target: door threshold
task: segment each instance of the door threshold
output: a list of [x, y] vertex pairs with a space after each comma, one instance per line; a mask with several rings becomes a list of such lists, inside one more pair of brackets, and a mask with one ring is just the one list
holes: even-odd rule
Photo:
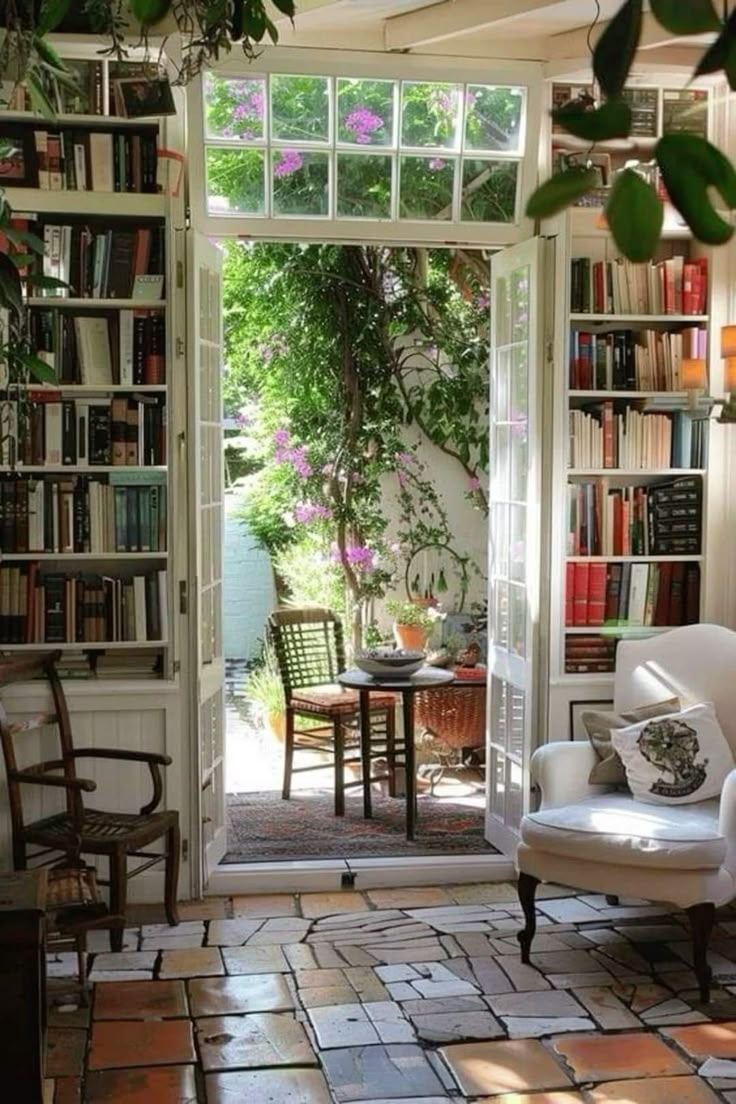
[[205, 894], [219, 896], [276, 893], [331, 892], [337, 891], [468, 883], [509, 881], [515, 878], [514, 863], [507, 855], [459, 855], [383, 858], [316, 860], [221, 864], [210, 876]]

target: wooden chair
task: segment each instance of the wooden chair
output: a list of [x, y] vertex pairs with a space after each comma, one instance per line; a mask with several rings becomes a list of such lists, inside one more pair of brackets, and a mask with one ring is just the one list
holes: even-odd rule
[[[66, 856], [78, 854], [106, 856], [109, 864], [109, 880], [98, 883], [110, 887], [110, 914], [124, 917], [127, 903], [127, 883], [130, 878], [165, 860], [165, 911], [170, 925], [178, 925], [177, 894], [180, 847], [179, 814], [175, 811], [154, 812], [164, 794], [160, 767], [171, 764], [170, 757], [154, 753], [102, 748], [74, 748], [69, 714], [62, 684], [54, 667], [60, 652], [0, 661], [0, 687], [42, 676], [49, 681], [55, 711], [11, 722], [0, 701], [0, 738], [7, 773], [15, 870], [27, 869], [29, 859], [46, 859], [41, 865], [58, 862], [60, 851]], [[148, 763], [153, 787], [152, 800], [136, 813], [107, 812], [85, 807], [82, 794], [96, 790], [96, 782], [76, 776], [76, 761], [81, 758]], [[13, 741], [29, 732], [51, 725], [58, 726], [61, 758], [19, 769]], [[24, 818], [21, 785], [63, 788], [66, 792], [66, 810], [27, 824]], [[123, 928], [118, 926], [110, 930], [112, 950], [122, 949]], [[141, 849], [161, 838], [166, 840], [162, 854]], [[145, 859], [134, 871], [128, 871], [128, 857]], [[41, 849], [30, 853], [29, 845], [35, 845]]]
[[[46, 892], [46, 912], [48, 917], [47, 938], [47, 950], [54, 951], [72, 944], [76, 950], [78, 965], [78, 978], [74, 988], [82, 1005], [88, 1004], [86, 974], [86, 938], [89, 930], [124, 929], [125, 917], [110, 914], [101, 897], [97, 884], [95, 868], [86, 866], [73, 858], [48, 869]], [[57, 987], [63, 989], [65, 995], [69, 988], [68, 981], [61, 981]]]
[[[269, 633], [285, 694], [286, 719], [284, 778], [282, 796], [286, 800], [290, 799], [292, 774], [323, 769], [323, 764], [293, 767], [295, 751], [323, 751], [331, 755], [334, 772], [334, 807], [336, 816], [345, 815], [345, 789], [362, 786], [365, 793], [371, 782], [370, 760], [386, 757], [389, 773], [372, 779], [388, 778], [390, 795], [394, 797], [397, 753], [395, 730], [395, 699], [393, 694], [372, 694], [370, 706], [377, 723], [372, 728], [370, 754], [345, 758], [346, 747], [359, 747], [359, 735], [356, 727], [359, 705], [358, 692], [348, 691], [336, 684], [337, 675], [345, 670], [345, 650], [341, 621], [331, 610], [316, 608], [274, 610], [269, 620]], [[362, 763], [362, 779], [356, 782], [345, 782], [345, 767], [356, 762]], [[296, 719], [301, 718], [326, 722], [320, 727], [296, 728]]]

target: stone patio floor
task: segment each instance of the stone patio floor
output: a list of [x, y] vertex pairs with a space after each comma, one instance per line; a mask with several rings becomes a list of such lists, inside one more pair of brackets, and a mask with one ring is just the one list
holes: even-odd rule
[[[132, 914], [123, 952], [110, 955], [105, 932], [91, 936], [88, 969], [93, 991], [90, 1010], [62, 1003], [50, 1013], [47, 1104], [346, 1104], [447, 1104], [478, 1100], [498, 1104], [702, 1104], [736, 1100], [736, 908], [720, 910], [709, 957], [717, 982], [710, 1007], [698, 1004], [685, 916], [666, 907], [625, 900], [613, 908], [603, 898], [545, 885], [538, 892], [539, 926], [530, 966], [520, 965], [516, 939], [521, 917], [513, 885], [496, 883], [449, 887], [217, 898], [183, 904], [181, 926], [171, 930], [150, 907]], [[72, 955], [51, 956], [48, 973], [60, 987], [75, 968]]]

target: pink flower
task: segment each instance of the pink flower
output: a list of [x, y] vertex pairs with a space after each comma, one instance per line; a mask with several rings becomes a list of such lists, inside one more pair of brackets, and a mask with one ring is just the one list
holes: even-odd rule
[[490, 295], [484, 291], [479, 293], [475, 301], [475, 306], [480, 310], [487, 310], [490, 306]]
[[401, 544], [398, 542], [393, 542], [389, 548], [390, 552], [394, 555], [399, 555], [401, 552]]
[[443, 170], [446, 166], [446, 162], [443, 158], [435, 157], [429, 161], [429, 166], [430, 170], [435, 171], [439, 171]]
[[365, 107], [358, 107], [349, 113], [343, 120], [345, 128], [353, 132], [356, 142], [360, 144], [369, 144], [372, 133], [383, 127], [384, 121], [381, 117], [375, 114]]
[[480, 490], [481, 486], [481, 480], [477, 477], [473, 476], [468, 478], [467, 484], [469, 492], [474, 492]]
[[285, 177], [291, 175], [299, 170], [303, 167], [303, 160], [301, 154], [296, 149], [285, 149], [280, 152], [280, 159], [274, 167], [274, 176], [279, 177]]
[[243, 427], [248, 426], [251, 421], [249, 414], [245, 411], [241, 409], [235, 417], [235, 421], [238, 426]]
[[288, 429], [280, 428], [273, 433], [273, 442], [278, 447], [284, 447], [289, 443], [290, 437]]
[[294, 515], [297, 522], [301, 524], [309, 524], [313, 521], [318, 519], [325, 520], [331, 517], [332, 513], [330, 509], [323, 505], [310, 502], [304, 502], [296, 505], [294, 509]]
[[411, 466], [414, 461], [414, 457], [411, 453], [403, 452], [402, 453], [398, 453], [396, 459], [399, 466], [403, 468]]

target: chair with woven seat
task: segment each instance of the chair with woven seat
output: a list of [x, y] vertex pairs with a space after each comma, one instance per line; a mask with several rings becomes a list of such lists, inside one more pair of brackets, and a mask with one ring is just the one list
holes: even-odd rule
[[[0, 701], [0, 737], [7, 776], [15, 870], [26, 869], [29, 860], [45, 860], [40, 865], [59, 862], [59, 855], [98, 855], [109, 860], [109, 881], [98, 880], [100, 885], [109, 885], [111, 914], [125, 916], [128, 879], [165, 860], [165, 911], [169, 924], [178, 925], [177, 896], [180, 844], [179, 816], [177, 811], [155, 811], [164, 793], [160, 767], [170, 765], [171, 757], [154, 753], [106, 748], [75, 748], [64, 690], [54, 664], [61, 653], [57, 652], [0, 661], [0, 688], [35, 678], [47, 678], [55, 711], [11, 722]], [[76, 761], [87, 758], [148, 764], [154, 795], [137, 813], [109, 812], [85, 807], [82, 795], [96, 790], [96, 782], [76, 776]], [[15, 740], [27, 733], [49, 726], [57, 726], [62, 757], [20, 769], [16, 755]], [[26, 824], [20, 787], [29, 785], [64, 789], [66, 798], [66, 810]], [[111, 949], [122, 949], [123, 927], [111, 927]], [[166, 841], [162, 853], [142, 849], [162, 838]], [[129, 873], [128, 857], [146, 860]], [[41, 849], [29, 852], [30, 845]]]
[[[269, 633], [285, 694], [286, 718], [284, 778], [282, 795], [285, 801], [291, 797], [292, 774], [324, 769], [325, 764], [293, 767], [295, 751], [325, 752], [331, 757], [334, 771], [334, 810], [337, 817], [345, 814], [345, 789], [361, 786], [365, 792], [371, 783], [370, 761], [379, 758], [387, 759], [388, 775], [373, 777], [373, 782], [387, 777], [390, 795], [395, 796], [397, 751], [395, 729], [395, 699], [393, 694], [371, 694], [370, 709], [372, 718], [370, 748], [361, 750], [358, 756], [346, 759], [346, 749], [360, 746], [356, 724], [359, 708], [358, 692], [346, 690], [337, 684], [337, 677], [345, 668], [345, 648], [341, 622], [333, 612], [327, 609], [315, 607], [302, 609], [281, 609], [273, 612], [269, 620]], [[345, 782], [345, 766], [361, 763], [361, 781]], [[296, 728], [297, 718], [326, 722], [318, 727]]]

